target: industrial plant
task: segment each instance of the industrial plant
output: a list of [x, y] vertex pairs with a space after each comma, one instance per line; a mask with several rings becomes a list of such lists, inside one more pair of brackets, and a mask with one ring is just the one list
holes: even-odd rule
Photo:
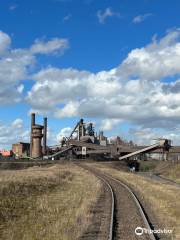
[[[68, 137], [64, 136], [60, 143], [52, 147], [47, 145], [47, 126], [48, 122], [47, 117], [44, 117], [42, 125], [36, 123], [36, 117], [34, 112], [31, 115], [30, 138], [30, 143], [19, 142], [12, 145], [12, 151], [8, 152], [11, 156], [13, 155], [16, 159], [20, 159], [25, 158], [33, 160], [59, 160], [63, 158], [72, 159], [97, 159], [126, 161], [129, 160], [137, 161], [138, 160], [152, 158], [160, 160], [170, 160], [179, 159], [180, 147], [171, 145], [171, 141], [168, 139], [157, 139], [155, 143], [151, 145], [147, 146], [138, 146], [132, 142], [128, 143], [124, 141], [123, 142], [119, 136], [114, 142], [109, 142], [107, 137], [104, 135], [103, 131], [96, 132], [95, 129], [94, 124], [91, 122], [86, 123], [82, 118], [75, 124], [74, 128]], [[5, 157], [7, 154], [4, 153]]]

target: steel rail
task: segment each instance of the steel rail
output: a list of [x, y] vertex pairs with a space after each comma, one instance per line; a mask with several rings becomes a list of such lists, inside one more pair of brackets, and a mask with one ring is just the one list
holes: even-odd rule
[[[130, 193], [139, 211], [143, 221], [148, 231], [149, 237], [152, 240], [156, 240], [156, 238], [153, 232], [149, 222], [146, 216], [145, 212], [142, 207], [139, 200], [130, 187], [118, 179], [117, 179], [113, 177], [108, 174], [108, 175], [101, 172], [97, 173], [97, 171], [98, 170], [87, 167], [82, 167], [90, 171], [99, 178], [107, 183], [110, 187], [112, 189], [111, 185], [109, 184], [108, 180], [104, 179], [102, 176], [102, 174], [105, 178], [109, 179], [108, 178], [119, 183], [122, 186]], [[108, 238], [110, 239], [113, 239], [113, 234], [112, 234], [112, 238]], [[113, 226], [112, 228], [112, 233], [113, 233]], [[113, 216], [114, 218], [114, 214], [113, 212]], [[98, 175], [101, 174], [101, 176]], [[111, 220], [112, 222], [112, 217]], [[113, 194], [114, 196], [114, 193]]]
[[151, 240], [156, 240], [156, 238], [152, 230], [153, 230], [150, 225], [150, 224], [142, 207], [139, 200], [138, 199], [134, 193], [129, 186], [128, 186], [122, 182], [118, 179], [114, 178], [113, 177], [109, 175], [103, 174], [104, 176], [113, 180], [119, 183], [125, 188], [126, 188], [133, 198], [136, 204], [136, 205], [138, 208], [144, 223], [145, 223], [145, 225], [148, 230], [149, 236]]

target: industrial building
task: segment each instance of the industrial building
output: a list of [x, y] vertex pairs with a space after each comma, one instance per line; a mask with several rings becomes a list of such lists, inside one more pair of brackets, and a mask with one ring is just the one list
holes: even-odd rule
[[128, 159], [132, 160], [143, 159], [151, 154], [162, 156], [165, 161], [170, 157], [180, 154], [180, 148], [178, 147], [171, 146], [171, 142], [167, 139], [158, 139], [156, 143], [149, 146], [139, 146], [128, 143], [124, 143], [118, 136], [114, 143], [109, 143], [104, 135], [103, 131], [100, 131], [99, 134], [95, 133], [93, 123], [87, 123], [82, 119], [79, 120], [75, 126], [69, 137], [64, 137], [62, 141], [58, 145], [52, 146], [47, 146], [47, 118], [45, 117], [42, 125], [36, 123], [35, 113], [31, 113], [31, 120], [30, 143], [24, 143], [20, 142], [12, 145], [12, 149], [14, 154], [19, 158], [24, 157], [29, 157], [33, 159], [52, 159], [50, 160], [60, 159], [61, 157], [80, 158], [92, 157], [96, 159], [100, 157], [108, 159], [115, 159], [124, 160]]
[[137, 156], [140, 160], [147, 153], [152, 152], [156, 152], [162, 154], [163, 152], [164, 159], [167, 159], [169, 150], [171, 147], [171, 143], [166, 139], [158, 139], [156, 143], [149, 146], [137, 146], [133, 144], [124, 144], [119, 138], [117, 142], [113, 144], [108, 144], [107, 139], [104, 135], [102, 131], [100, 131], [98, 137], [95, 133], [94, 128], [92, 123], [85, 123], [82, 118], [75, 126], [69, 137], [64, 138], [61, 144], [51, 147], [51, 154], [45, 157], [53, 160], [58, 159], [63, 156], [65, 157], [69, 156], [71, 158], [91, 157], [95, 159], [103, 158], [110, 159], [117, 159], [121, 160], [132, 159], [137, 160]]
[[12, 151], [15, 156], [15, 157], [19, 158], [21, 157], [25, 157], [29, 156], [30, 152], [30, 145], [29, 143], [19, 142], [18, 143], [12, 144]]

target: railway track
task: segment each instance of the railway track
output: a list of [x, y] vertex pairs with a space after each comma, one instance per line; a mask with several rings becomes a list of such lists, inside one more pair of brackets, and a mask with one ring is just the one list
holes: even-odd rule
[[[107, 220], [108, 224], [107, 223], [108, 228], [106, 236], [104, 239], [113, 240], [119, 239], [122, 240], [154, 240], [159, 239], [152, 233], [147, 233], [152, 231], [151, 225], [146, 214], [141, 205], [139, 200], [130, 188], [125, 184], [119, 180], [109, 175], [103, 173], [93, 168], [80, 164], [81, 167], [91, 172], [103, 182], [107, 187], [111, 196], [111, 201], [110, 199], [108, 207], [112, 210], [109, 211], [109, 215]], [[149, 230], [147, 232], [140, 235], [138, 235], [134, 232], [140, 233], [142, 232], [141, 228]], [[97, 236], [93, 239], [103, 239]]]

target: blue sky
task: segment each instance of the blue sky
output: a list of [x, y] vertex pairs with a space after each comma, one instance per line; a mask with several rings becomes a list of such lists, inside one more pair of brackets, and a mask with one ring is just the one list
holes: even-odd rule
[[[166, 30], [179, 26], [179, 20], [178, 16], [180, 4], [178, 0], [174, 1], [152, 0], [120, 0], [108, 1], [94, 0], [90, 1], [82, 0], [70, 0], [60, 1], [56, 0], [20, 1], [9, 1], [5, 0], [1, 2], [0, 14], [1, 16], [1, 29], [12, 36], [12, 46], [16, 48], [25, 48], [31, 45], [34, 39], [41, 38], [64, 37], [70, 40], [71, 49], [61, 58], [49, 58], [41, 59], [40, 65], [47, 65], [51, 64], [62, 67], [74, 67], [80, 69], [85, 69], [97, 72], [97, 71], [110, 69], [118, 65], [126, 56], [128, 52], [132, 49], [146, 45], [150, 40], [154, 34], [158, 34], [159, 37], [163, 36]], [[120, 17], [110, 17], [105, 20], [105, 24], [99, 24], [96, 14], [100, 10], [104, 11], [109, 6], [112, 10], [120, 14]], [[140, 24], [132, 24], [133, 18], [139, 15], [143, 15], [149, 13], [153, 15], [148, 17]], [[69, 20], [63, 21], [64, 18], [69, 15]], [[9, 10], [12, 6], [17, 7], [13, 10]]]
[[[39, 115], [37, 120], [41, 122], [43, 114], [49, 117], [49, 143], [54, 143], [59, 135], [70, 130], [80, 117], [96, 122], [97, 128], [103, 129], [108, 136], [120, 135], [124, 138], [134, 140], [138, 142], [148, 142], [153, 138], [163, 136], [172, 138], [176, 144], [180, 140], [178, 132], [180, 115], [178, 106], [180, 102], [178, 92], [180, 68], [174, 66], [180, 60], [179, 47], [179, 34], [180, 21], [179, 16], [180, 2], [176, 0], [110, 0], [30, 0], [19, 0], [14, 1], [2, 0], [0, 4], [0, 70], [3, 69], [0, 74], [0, 83], [2, 87], [0, 91], [0, 144], [1, 148], [10, 147], [12, 142], [21, 140], [28, 141], [29, 119], [28, 115], [30, 111], [36, 111]], [[10, 131], [15, 128], [14, 137], [10, 136]], [[42, 106], [43, 101], [46, 107]], [[7, 65], [12, 61], [12, 65]], [[8, 69], [12, 72], [8, 74]]]

